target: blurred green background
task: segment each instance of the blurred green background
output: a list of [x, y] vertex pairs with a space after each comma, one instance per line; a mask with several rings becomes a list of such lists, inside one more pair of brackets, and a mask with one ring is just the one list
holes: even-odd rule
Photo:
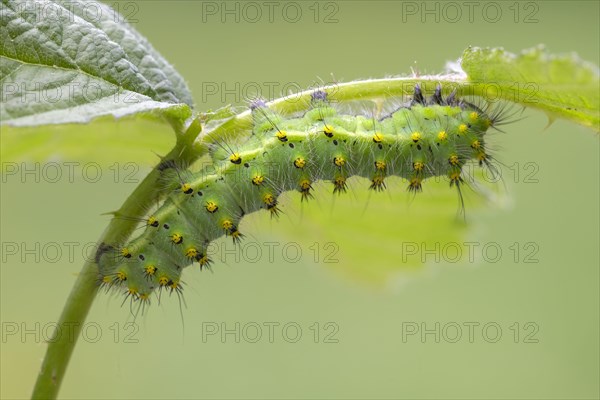
[[[219, 240], [217, 249], [224, 252], [213, 273], [187, 269], [183, 319], [177, 297], [163, 295], [162, 304], [138, 315], [133, 326], [128, 303], [121, 307], [122, 297], [98, 296], [60, 392], [63, 398], [599, 398], [599, 145], [596, 133], [560, 120], [548, 127], [543, 113], [525, 110], [526, 118], [493, 135], [494, 154], [509, 167], [502, 170], [506, 188], [497, 183], [501, 202], [484, 204], [478, 195], [467, 195], [467, 226], [456, 222], [457, 197], [443, 185], [429, 185], [413, 200], [401, 182], [391, 183], [389, 193], [369, 195], [365, 181], [354, 181], [352, 194], [333, 200], [328, 188], [320, 187], [316, 202], [302, 208], [295, 193], [283, 202], [285, 214], [277, 223], [261, 212], [247, 217], [242, 226], [250, 244], [238, 257], [229, 241]], [[455, 60], [467, 46], [502, 46], [513, 53], [543, 42], [554, 53], [576, 51], [585, 59], [599, 64], [599, 2], [591, 1], [476, 2], [471, 22], [467, 7], [460, 1], [461, 18], [443, 2], [355, 1], [276, 3], [271, 23], [264, 2], [256, 2], [263, 14], [259, 19], [243, 2], [158, 1], [112, 2], [187, 79], [199, 110], [242, 104], [257, 86], [265, 97], [280, 96], [282, 89], [312, 86], [318, 83], [410, 73], [411, 67], [423, 73], [439, 72], [447, 60]], [[25, 157], [1, 160], [18, 164], [19, 174], [3, 174], [1, 200], [2, 236], [1, 301], [2, 321], [1, 398], [28, 398], [45, 349], [43, 341], [58, 316], [83, 261], [82, 248], [97, 239], [110, 218], [99, 214], [116, 209], [156, 161], [155, 152], [164, 154], [173, 143], [169, 127], [150, 122], [105, 121], [88, 126], [44, 129], [42, 139], [32, 130], [2, 132], [7, 135], [33, 135], [38, 144]], [[21, 174], [24, 161], [57, 162], [63, 174], [56, 184]], [[106, 142], [135, 131], [145, 131], [145, 141], [125, 143], [119, 152], [104, 154]], [[454, 243], [476, 242], [474, 253], [454, 262]], [[77, 137], [85, 138], [76, 153], [61, 154], [62, 145]], [[406, 254], [426, 240], [428, 250], [439, 246], [440, 263], [432, 253]], [[84, 161], [100, 160], [102, 177], [95, 183], [94, 167]], [[71, 181], [64, 162], [77, 161]], [[225, 8], [235, 11], [222, 22], [220, 11]], [[439, 13], [419, 15], [423, 5]], [[22, 251], [37, 247], [40, 258]], [[127, 164], [130, 153], [141, 168]], [[51, 170], [37, 164], [42, 177]]]

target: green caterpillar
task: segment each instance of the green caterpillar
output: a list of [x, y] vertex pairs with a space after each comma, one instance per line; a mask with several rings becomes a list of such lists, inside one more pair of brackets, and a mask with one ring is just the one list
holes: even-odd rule
[[432, 177], [447, 177], [450, 185], [460, 191], [465, 182], [462, 174], [465, 163], [472, 160], [489, 167], [491, 158], [486, 150], [485, 136], [489, 129], [500, 124], [500, 113], [489, 114], [473, 104], [457, 99], [454, 92], [443, 99], [439, 85], [431, 97], [426, 100], [417, 84], [411, 101], [378, 118], [340, 113], [329, 102], [325, 91], [317, 90], [312, 93], [310, 110], [295, 118], [286, 118], [272, 111], [260, 99], [250, 105], [253, 121], [252, 133], [240, 143], [218, 143], [211, 148], [212, 167], [193, 173], [181, 170], [172, 162], [163, 162], [162, 167], [173, 188], [160, 208], [147, 218], [144, 234], [125, 244], [102, 244], [95, 257], [100, 271], [99, 282], [108, 288], [122, 288], [132, 299], [148, 302], [153, 291], [182, 291], [181, 276], [184, 267], [197, 262], [201, 269], [212, 264], [206, 250], [211, 242], [224, 235], [230, 236], [236, 244], [244, 237], [238, 228], [241, 218], [246, 214], [265, 208], [273, 217], [279, 214], [278, 197], [283, 191], [294, 190], [300, 191], [302, 201], [311, 199], [314, 181], [325, 180], [332, 183], [334, 193], [346, 193], [348, 178], [355, 175], [369, 178], [371, 190], [381, 191], [386, 188], [385, 178], [389, 176], [399, 176], [408, 180], [408, 190], [415, 193], [422, 190], [423, 181]]

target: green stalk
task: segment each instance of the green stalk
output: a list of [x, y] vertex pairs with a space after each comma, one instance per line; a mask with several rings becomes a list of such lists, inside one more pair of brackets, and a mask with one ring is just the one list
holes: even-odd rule
[[[344, 102], [358, 100], [374, 100], [376, 105], [378, 101], [390, 97], [400, 98], [407, 95], [412, 95], [416, 84], [420, 84], [426, 94], [431, 94], [439, 83], [442, 87], [442, 93], [446, 95], [456, 89], [457, 96], [471, 95], [486, 96], [486, 85], [468, 82], [460, 75], [438, 75], [434, 76], [406, 77], [364, 80], [336, 84], [322, 87], [321, 90], [327, 91], [329, 102]], [[223, 134], [227, 133], [227, 137], [235, 137], [236, 133], [243, 133], [252, 128], [252, 118], [249, 110], [236, 115], [203, 136], [203, 141], [209, 143], [220, 138]], [[268, 103], [271, 109], [284, 115], [288, 115], [300, 111], [306, 110], [310, 106], [311, 95], [315, 90], [311, 89], [274, 100]], [[510, 98], [511, 93], [502, 92], [498, 98]]]

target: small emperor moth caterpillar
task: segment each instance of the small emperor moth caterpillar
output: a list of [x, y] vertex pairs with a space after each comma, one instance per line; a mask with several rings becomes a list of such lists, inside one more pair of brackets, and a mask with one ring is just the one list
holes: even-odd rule
[[485, 137], [489, 129], [502, 123], [500, 113], [489, 113], [471, 103], [458, 99], [454, 92], [443, 99], [439, 85], [430, 99], [423, 96], [420, 86], [416, 85], [412, 100], [379, 117], [343, 114], [329, 102], [325, 91], [317, 90], [312, 93], [310, 109], [300, 116], [287, 118], [271, 110], [260, 99], [250, 105], [253, 121], [252, 133], [240, 143], [219, 143], [210, 150], [214, 168], [196, 173], [181, 170], [173, 163], [165, 162], [163, 170], [173, 172], [171, 182], [174, 187], [157, 211], [147, 217], [145, 230], [140, 236], [124, 244], [102, 244], [96, 254], [100, 284], [110, 288], [124, 289], [127, 296], [145, 303], [149, 302], [151, 293], [165, 289], [179, 294], [182, 289], [181, 275], [184, 267], [196, 263], [202, 268], [211, 264], [207, 249], [210, 243], [225, 234], [237, 243], [244, 237], [238, 228], [241, 218], [246, 214], [263, 209], [275, 216], [279, 215], [278, 198], [283, 191], [298, 190], [303, 201], [312, 198], [313, 184], [319, 180], [330, 181], [334, 193], [346, 193], [348, 178], [355, 175], [368, 178], [373, 191], [385, 190], [387, 176], [398, 176], [406, 179], [408, 191], [421, 192], [424, 180], [433, 177], [447, 177], [449, 184], [459, 192], [464, 184], [463, 167], [468, 161], [477, 161], [480, 165], [491, 167]]

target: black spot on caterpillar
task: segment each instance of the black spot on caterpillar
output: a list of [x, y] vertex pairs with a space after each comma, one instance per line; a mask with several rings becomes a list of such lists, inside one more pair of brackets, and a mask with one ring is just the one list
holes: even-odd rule
[[377, 118], [359, 113], [341, 113], [327, 101], [327, 92], [318, 89], [312, 95], [311, 108], [302, 115], [291, 118], [277, 114], [259, 100], [250, 104], [253, 120], [252, 134], [237, 143], [217, 142], [210, 150], [214, 168], [196, 173], [181, 170], [173, 161], [163, 161], [159, 166], [174, 188], [156, 212], [148, 217], [143, 234], [126, 244], [105, 245], [97, 254], [101, 284], [109, 288], [123, 288], [132, 299], [148, 302], [151, 292], [164, 289], [180, 293], [182, 289], [181, 274], [184, 267], [197, 262], [201, 269], [212, 264], [206, 250], [211, 242], [224, 235], [237, 243], [245, 237], [238, 229], [241, 219], [245, 214], [264, 209], [274, 218], [280, 214], [278, 198], [282, 192], [292, 190], [300, 192], [302, 202], [312, 198], [313, 184], [319, 180], [330, 181], [334, 193], [342, 194], [347, 191], [347, 180], [352, 176], [361, 176], [370, 180], [369, 188], [374, 191], [385, 191], [387, 176], [398, 176], [406, 179], [408, 192], [419, 193], [426, 178], [446, 177], [462, 201], [463, 167], [469, 160], [491, 168], [485, 137], [489, 129], [501, 124], [501, 112], [490, 112], [458, 98], [454, 92], [443, 99], [439, 85], [432, 97], [426, 98], [418, 84], [410, 101]]

